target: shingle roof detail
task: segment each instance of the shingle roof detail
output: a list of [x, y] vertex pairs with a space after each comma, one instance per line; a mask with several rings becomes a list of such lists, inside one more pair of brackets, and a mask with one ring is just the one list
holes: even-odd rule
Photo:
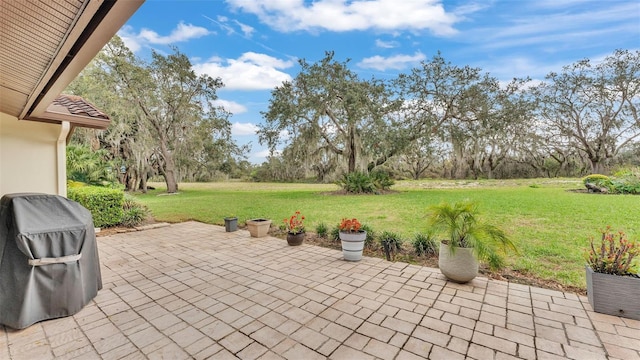
[[61, 94], [53, 101], [53, 105], [64, 106], [70, 114], [89, 117], [99, 119], [109, 120], [108, 116], [93, 105], [79, 96], [71, 95]]

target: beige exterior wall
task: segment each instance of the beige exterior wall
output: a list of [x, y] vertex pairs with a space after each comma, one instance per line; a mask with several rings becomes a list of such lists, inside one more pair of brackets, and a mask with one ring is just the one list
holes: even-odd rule
[[[20, 121], [14, 117], [0, 112], [0, 196], [8, 193], [31, 192], [66, 195], [66, 187], [59, 184], [60, 175], [66, 178], [66, 174], [59, 174], [58, 168], [59, 158], [58, 160], [59, 150], [58, 140], [60, 136], [62, 125], [42, 123], [30, 121]], [[60, 188], [65, 188], [64, 193], [60, 194]], [[64, 147], [62, 147], [62, 156], [64, 160]]]

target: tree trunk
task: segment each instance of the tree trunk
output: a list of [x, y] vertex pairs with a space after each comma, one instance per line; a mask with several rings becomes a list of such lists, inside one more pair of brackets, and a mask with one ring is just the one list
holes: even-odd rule
[[590, 158], [591, 170], [593, 174], [603, 174], [605, 169], [604, 168], [604, 164], [598, 159], [596, 159]]
[[167, 193], [176, 193], [178, 190], [178, 186], [175, 175], [176, 169], [174, 160], [172, 155], [169, 151], [167, 147], [166, 141], [161, 136], [160, 141], [160, 148], [164, 161], [163, 177], [165, 178], [165, 182], [167, 187]]
[[146, 174], [142, 174], [140, 178], [139, 188], [138, 188], [141, 192], [146, 194], [148, 190], [147, 187], [147, 178]]
[[350, 127], [349, 134], [349, 142], [348, 147], [349, 145], [348, 164], [348, 173], [352, 173], [355, 172], [356, 168], [356, 151], [357, 153], [356, 147], [355, 136], [356, 136], [354, 127]]

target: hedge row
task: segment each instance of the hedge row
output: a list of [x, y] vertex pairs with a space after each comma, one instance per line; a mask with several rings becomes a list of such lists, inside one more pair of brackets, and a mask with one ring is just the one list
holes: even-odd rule
[[91, 212], [95, 227], [105, 227], [114, 226], [120, 224], [123, 218], [123, 214], [124, 193], [122, 190], [102, 187], [87, 186], [81, 187], [72, 187], [68, 188], [68, 198], [81, 204]]

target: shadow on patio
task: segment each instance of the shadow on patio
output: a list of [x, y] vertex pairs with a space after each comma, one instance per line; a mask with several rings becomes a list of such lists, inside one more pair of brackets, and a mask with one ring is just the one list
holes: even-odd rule
[[640, 359], [640, 322], [593, 313], [586, 298], [573, 294], [479, 278], [465, 285], [446, 282], [437, 269], [367, 258], [357, 263], [344, 262], [340, 251], [307, 245], [290, 248], [284, 240], [273, 238], [251, 238], [246, 230], [226, 234], [223, 227], [187, 222], [166, 227], [98, 238], [104, 288], [90, 304], [74, 316], [42, 322], [20, 331], [0, 327], [0, 359], [141, 359], [240, 358], [285, 359], [421, 359], [506, 359], [511, 358]]

